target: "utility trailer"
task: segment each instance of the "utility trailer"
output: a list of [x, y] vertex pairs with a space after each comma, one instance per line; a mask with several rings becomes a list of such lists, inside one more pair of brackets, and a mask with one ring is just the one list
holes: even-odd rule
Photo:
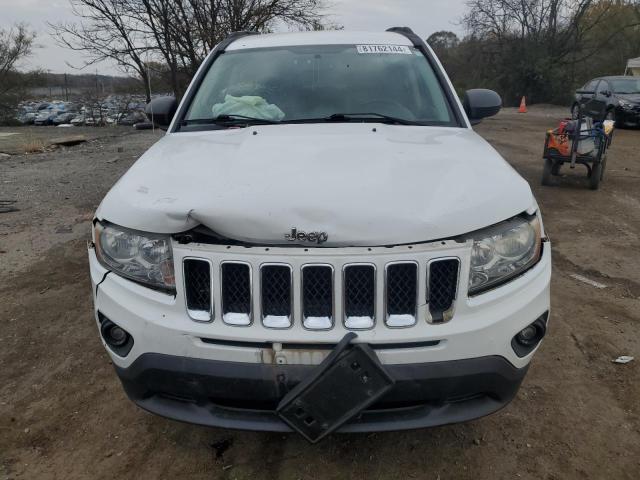
[[587, 169], [587, 175], [589, 179], [589, 185], [592, 190], [597, 190], [603, 180], [606, 166], [608, 149], [612, 143], [614, 128], [612, 123], [603, 122], [593, 123], [591, 118], [584, 116], [580, 107], [577, 120], [563, 120], [559, 127], [548, 131], [546, 135], [543, 157], [544, 163], [541, 185], [548, 186], [554, 185], [553, 177], [559, 176], [561, 167], [567, 162], [572, 170], [577, 164], [584, 165]]

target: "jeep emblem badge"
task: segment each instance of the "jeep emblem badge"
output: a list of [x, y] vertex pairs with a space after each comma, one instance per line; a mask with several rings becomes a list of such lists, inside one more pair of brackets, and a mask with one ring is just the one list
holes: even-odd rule
[[285, 234], [285, 239], [292, 242], [294, 241], [313, 242], [320, 244], [325, 243], [328, 239], [328, 234], [325, 232], [310, 232], [298, 231], [296, 227], [293, 227], [290, 233]]

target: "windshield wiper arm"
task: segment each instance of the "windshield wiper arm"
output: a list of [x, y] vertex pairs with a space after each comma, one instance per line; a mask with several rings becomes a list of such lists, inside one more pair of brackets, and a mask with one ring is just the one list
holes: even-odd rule
[[422, 123], [409, 120], [378, 113], [372, 112], [367, 113], [335, 113], [325, 118], [326, 121], [344, 121], [360, 119], [363, 120], [367, 120], [378, 119], [386, 123], [392, 123], [404, 125], [419, 125]]
[[280, 121], [235, 114], [223, 114], [213, 118], [195, 119], [184, 120], [183, 125], [204, 125], [213, 124], [217, 125], [240, 124], [250, 124], [254, 123], [261, 124], [280, 124]]

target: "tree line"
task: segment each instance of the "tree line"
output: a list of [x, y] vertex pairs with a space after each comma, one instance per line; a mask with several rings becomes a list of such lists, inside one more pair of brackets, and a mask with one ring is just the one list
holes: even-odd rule
[[[532, 103], [567, 103], [576, 87], [597, 76], [622, 73], [627, 59], [640, 56], [640, 0], [467, 0], [467, 14], [460, 20], [465, 33], [462, 38], [451, 32], [436, 32], [427, 40], [439, 56], [459, 92], [476, 87], [492, 88], [501, 94], [507, 105], [516, 105], [524, 95]], [[316, 30], [336, 27], [327, 21], [325, 0], [69, 0], [76, 16], [75, 21], [51, 25], [51, 35], [60, 45], [82, 52], [87, 59], [82, 68], [107, 60], [116, 64], [125, 73], [133, 77], [149, 99], [152, 91], [181, 96], [206, 55], [231, 32], [245, 30], [268, 32], [285, 28]], [[31, 53], [35, 45], [35, 35], [23, 24], [0, 31], [0, 116], [9, 110], [24, 94], [30, 75], [19, 72], [20, 61]]]
[[530, 103], [569, 103], [575, 89], [595, 77], [607, 75], [622, 75], [628, 58], [640, 57], [640, 0], [469, 0], [467, 4], [468, 10], [462, 21], [466, 34], [461, 40], [453, 32], [443, 31], [435, 33], [427, 40], [440, 58], [459, 92], [481, 86], [499, 91], [507, 105], [517, 105], [523, 95]]

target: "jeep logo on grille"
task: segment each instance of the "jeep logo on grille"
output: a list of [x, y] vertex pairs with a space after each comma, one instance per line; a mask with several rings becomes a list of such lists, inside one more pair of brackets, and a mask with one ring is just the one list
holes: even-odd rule
[[289, 241], [293, 241], [314, 242], [318, 244], [322, 244], [328, 240], [328, 234], [325, 232], [310, 232], [298, 231], [296, 227], [293, 227], [290, 233], [285, 234], [285, 239]]

